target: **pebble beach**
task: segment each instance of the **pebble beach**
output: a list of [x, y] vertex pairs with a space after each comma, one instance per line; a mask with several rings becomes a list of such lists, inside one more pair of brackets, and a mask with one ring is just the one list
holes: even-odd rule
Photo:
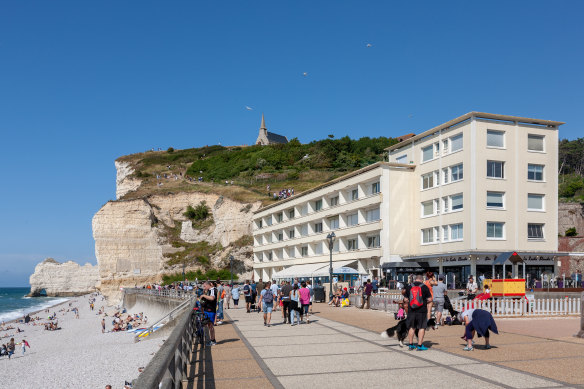
[[[36, 324], [12, 323], [14, 330], [0, 331], [0, 344], [8, 343], [12, 336], [18, 344], [25, 338], [30, 345], [23, 357], [21, 347], [17, 346], [16, 351], [10, 360], [4, 356], [0, 357], [1, 388], [103, 388], [108, 383], [114, 388], [123, 388], [125, 380], [130, 382], [139, 375], [139, 368], [145, 366], [163, 343], [163, 338], [156, 337], [135, 343], [133, 333], [123, 332], [111, 332], [113, 307], [109, 307], [99, 294], [95, 303], [95, 310], [91, 311], [89, 305], [90, 295], [73, 298], [49, 309], [51, 314], [56, 311], [60, 330], [48, 331], [43, 328], [49, 314], [44, 311], [38, 312], [30, 317], [42, 317]], [[98, 315], [98, 307], [106, 306], [106, 311], [110, 316], [106, 317], [106, 333], [102, 333], [101, 326], [102, 315]], [[75, 318], [73, 307], [79, 308], [79, 319]], [[25, 331], [17, 334], [16, 326]]]

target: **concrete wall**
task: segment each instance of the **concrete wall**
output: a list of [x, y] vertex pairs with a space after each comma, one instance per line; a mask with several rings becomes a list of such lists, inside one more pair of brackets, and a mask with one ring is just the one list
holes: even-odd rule
[[163, 317], [185, 300], [177, 300], [164, 297], [146, 295], [130, 293], [124, 293], [122, 305], [127, 311], [129, 313], [133, 314], [143, 312], [148, 319], [148, 325], [152, 324]]

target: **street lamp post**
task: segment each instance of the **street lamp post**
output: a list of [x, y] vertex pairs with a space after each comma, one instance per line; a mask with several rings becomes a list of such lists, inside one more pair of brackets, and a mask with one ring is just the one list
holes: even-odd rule
[[231, 281], [231, 286], [233, 286], [233, 271], [232, 267], [233, 259], [234, 259], [233, 255], [230, 255], [229, 260], [230, 258], [230, 265]]
[[328, 241], [329, 245], [329, 259], [330, 257], [329, 266], [329, 301], [333, 298], [332, 283], [333, 272], [332, 257], [333, 247], [336, 236], [334, 232], [330, 232], [326, 237]]

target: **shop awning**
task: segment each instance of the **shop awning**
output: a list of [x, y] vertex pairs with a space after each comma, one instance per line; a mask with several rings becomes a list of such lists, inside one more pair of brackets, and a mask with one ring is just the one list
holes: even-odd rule
[[288, 278], [301, 277], [311, 277], [314, 272], [324, 266], [322, 262], [320, 263], [294, 265], [273, 274], [272, 277], [274, 279]]
[[512, 264], [518, 263], [522, 263], [523, 259], [516, 253], [518, 252], [504, 252], [497, 256], [494, 262], [493, 261], [493, 265], [499, 265], [504, 264], [508, 259]]
[[[356, 262], [356, 260], [347, 260], [345, 261], [341, 261], [333, 262], [333, 274], [368, 274], [366, 273], [359, 273], [359, 271], [347, 266]], [[313, 273], [311, 277], [324, 277], [329, 275], [329, 263]]]

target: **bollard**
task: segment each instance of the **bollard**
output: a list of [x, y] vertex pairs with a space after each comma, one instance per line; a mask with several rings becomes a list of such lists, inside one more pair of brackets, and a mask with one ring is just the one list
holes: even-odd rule
[[576, 336], [580, 338], [584, 338], [584, 292], [582, 292], [581, 297], [581, 317], [580, 330]]

